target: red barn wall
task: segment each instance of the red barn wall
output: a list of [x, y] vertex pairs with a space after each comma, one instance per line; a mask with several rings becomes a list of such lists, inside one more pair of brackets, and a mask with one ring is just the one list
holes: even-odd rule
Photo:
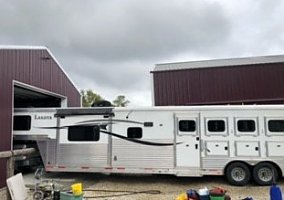
[[[0, 139], [0, 151], [11, 150], [12, 121], [13, 103], [13, 80], [14, 80], [40, 88], [68, 97], [68, 106], [73, 107], [77, 107], [81, 106], [81, 98], [80, 94], [69, 79], [49, 53], [47, 49], [43, 48], [44, 49], [0, 49]], [[4, 159], [0, 159], [0, 188], [5, 186], [6, 174], [6, 163]]]
[[263, 64], [240, 66], [217, 67], [193, 69], [188, 69], [165, 71], [153, 71], [154, 97], [156, 106], [179, 105], [194, 105], [217, 104], [267, 104], [284, 103], [284, 63], [270, 63], [268, 64]]

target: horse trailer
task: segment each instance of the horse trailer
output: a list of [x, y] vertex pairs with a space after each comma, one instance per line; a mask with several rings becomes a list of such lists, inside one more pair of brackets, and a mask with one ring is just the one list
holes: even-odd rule
[[13, 134], [14, 142], [26, 144], [27, 142], [36, 143], [46, 171], [53, 172], [87, 172], [116, 173], [159, 174], [169, 174], [178, 176], [199, 177], [206, 175], [225, 175], [229, 183], [235, 185], [246, 185], [252, 178], [258, 185], [268, 185], [282, 176], [284, 168], [284, 106], [278, 105], [248, 105], [237, 106], [226, 105], [222, 106], [192, 106], [136, 108], [105, 107], [87, 108], [34, 108], [14, 109], [14, 129]]

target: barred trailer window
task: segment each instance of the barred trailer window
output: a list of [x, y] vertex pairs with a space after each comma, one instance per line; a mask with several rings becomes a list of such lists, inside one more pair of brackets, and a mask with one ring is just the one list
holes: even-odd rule
[[223, 120], [209, 120], [207, 126], [208, 124], [208, 131], [213, 132], [224, 132], [225, 130], [225, 121]]
[[193, 120], [180, 120], [179, 123], [179, 131], [184, 132], [195, 132], [196, 130], [196, 122]]
[[268, 123], [268, 130], [271, 132], [284, 132], [284, 120], [269, 120]]
[[237, 125], [238, 131], [241, 132], [254, 132], [256, 130], [255, 121], [253, 120], [238, 120]]

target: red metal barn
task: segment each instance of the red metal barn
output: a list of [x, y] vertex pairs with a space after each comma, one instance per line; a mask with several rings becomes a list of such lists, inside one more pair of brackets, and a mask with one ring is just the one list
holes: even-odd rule
[[[81, 106], [81, 98], [80, 93], [73, 83], [64, 71], [49, 49], [45, 47], [10, 46], [0, 46], [0, 139], [0, 151], [11, 150], [12, 138], [12, 128], [13, 124], [12, 120], [13, 110], [14, 107], [63, 107], [67, 106], [76, 107]], [[0, 162], [0, 188], [5, 186], [6, 178], [6, 162], [2, 159]]]
[[175, 63], [157, 64], [152, 72], [153, 78], [153, 93], [154, 103], [156, 106], [179, 105], [199, 105], [222, 104], [284, 104], [284, 55], [279, 55], [275, 56], [269, 56], [226, 59], [199, 61]]

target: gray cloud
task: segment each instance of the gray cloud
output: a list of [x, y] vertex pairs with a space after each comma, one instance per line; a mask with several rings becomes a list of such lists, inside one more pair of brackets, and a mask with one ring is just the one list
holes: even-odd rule
[[[223, 42], [229, 32], [228, 24], [218, 9], [222, 9], [216, 5], [206, 7], [201, 3], [197, 4], [192, 1], [178, 5], [166, 3], [158, 0], [154, 5], [152, 1], [137, 1], [129, 1], [126, 6], [120, 5], [114, 6], [109, 10], [102, 10], [95, 15], [82, 42], [82, 38], [75, 38], [70, 44], [71, 47], [78, 49], [86, 55], [92, 55], [97, 59], [102, 60], [117, 61], [128, 59], [156, 59], [160, 57], [170, 56], [175, 53], [181, 52], [185, 50], [193, 49], [198, 50], [214, 46], [218, 43]], [[222, 35], [225, 37], [219, 37]]]
[[[149, 70], [150, 72], [150, 67], [144, 66], [148, 63], [141, 63], [133, 61], [134, 62], [120, 62], [119, 64], [111, 63], [97, 62], [87, 58], [83, 59], [79, 59], [75, 61], [67, 58], [64, 62], [64, 66], [68, 66], [72, 65], [77, 67], [70, 68], [69, 72], [73, 74], [77, 74], [80, 78], [85, 80], [83, 81], [95, 82], [102, 87], [107, 87], [111, 88], [113, 87], [130, 90], [150, 89], [149, 87], [150, 83], [146, 82], [145, 84], [145, 79], [147, 80], [150, 75]], [[150, 64], [147, 65], [152, 67]]]
[[[274, 54], [284, 54], [283, 50], [284, 26], [283, 20], [281, 20], [284, 16], [284, 6], [283, 1], [279, 0], [273, 1], [274, 2], [263, 0], [258, 1], [248, 0], [240, 0], [238, 1], [226, 2], [223, 4], [225, 9], [227, 13], [228, 18], [233, 28], [232, 34], [230, 40], [230, 45], [234, 48], [231, 48], [228, 56], [248, 56]], [[228, 49], [225, 45], [224, 49]]]
[[222, 13], [222, 8], [218, 3], [210, 4], [205, 4], [201, 2], [192, 1], [179, 1], [179, 3], [168, 1], [107, 1], [103, 2], [95, 1], [84, 1], [84, 3], [77, 1], [30, 1], [21, 2], [11, 1], [2, 1], [2, 5], [1, 15], [9, 16], [9, 24], [5, 20], [1, 20], [1, 26], [6, 33], [14, 37], [19, 36], [23, 38], [19, 41], [33, 43], [44, 42], [52, 46], [69, 49], [83, 55], [88, 55], [94, 59], [100, 60], [105, 62], [141, 59], [156, 59], [160, 57], [170, 56], [175, 53], [192, 49], [199, 50], [207, 48], [212, 48], [217, 44], [224, 41], [230, 31], [228, 23]]
[[108, 98], [112, 98], [119, 94], [124, 94], [138, 104], [144, 103], [150, 105], [151, 80], [149, 71], [153, 68], [155, 63], [195, 60], [203, 58], [220, 58], [283, 53], [284, 35], [283, 20], [284, 6], [281, 0], [270, 1], [264, 0], [257, 1], [249, 0], [228, 1], [222, 0], [208, 0], [202, 1], [188, 0], [168, 1], [160, 0], [154, 1], [146, 0], [142, 1], [136, 0], [108, 0], [104, 1], [94, 0], [77, 1], [73, 0], [63, 1], [51, 0], [47, 1], [41, 0], [9, 1], [0, 0], [0, 44], [30, 45], [43, 45], [48, 46], [77, 85], [81, 88], [92, 88]]

